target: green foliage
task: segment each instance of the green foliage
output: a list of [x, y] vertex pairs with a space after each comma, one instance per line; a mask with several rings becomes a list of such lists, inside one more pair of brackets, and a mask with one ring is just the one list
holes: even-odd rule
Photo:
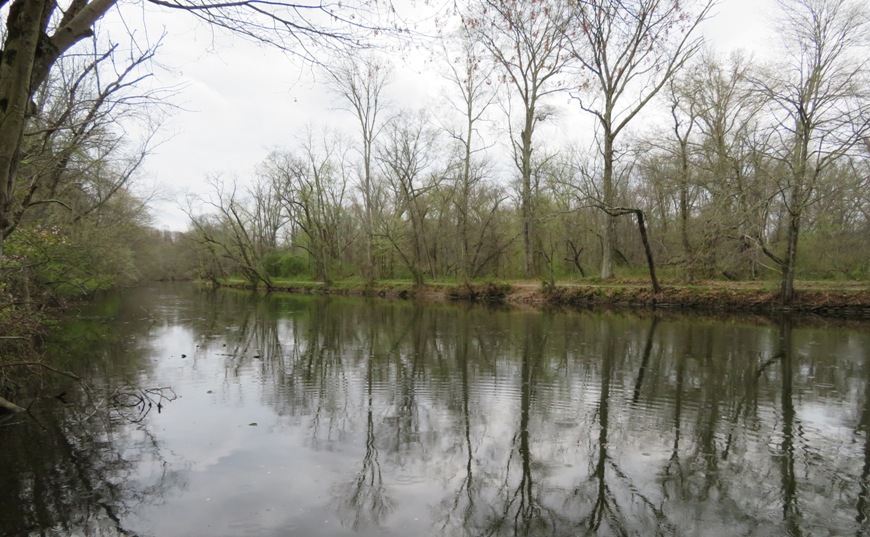
[[868, 261], [868, 243], [866, 233], [862, 230], [851, 230], [833, 227], [820, 227], [816, 229], [811, 229], [801, 238], [798, 254], [798, 274], [802, 279], [863, 280], [870, 276], [870, 261]]
[[311, 270], [307, 258], [295, 254], [290, 252], [271, 252], [265, 256], [262, 262], [269, 276], [277, 278], [293, 278], [303, 276], [310, 276]]
[[64, 298], [88, 294], [100, 289], [106, 289], [121, 281], [121, 275], [132, 273], [131, 253], [128, 248], [107, 248], [106, 242], [98, 239], [90, 232], [74, 233], [63, 231], [56, 227], [47, 228], [39, 225], [19, 229], [6, 244], [7, 258], [6, 268], [19, 268], [18, 280], [19, 290], [22, 295]]

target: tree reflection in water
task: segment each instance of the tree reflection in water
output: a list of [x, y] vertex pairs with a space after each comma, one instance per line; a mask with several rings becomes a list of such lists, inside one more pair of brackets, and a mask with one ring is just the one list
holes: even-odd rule
[[[471, 525], [476, 513], [476, 498], [480, 491], [474, 478], [475, 466], [474, 456], [475, 450], [472, 440], [472, 434], [471, 389], [470, 359], [472, 361], [467, 309], [462, 309], [457, 312], [457, 337], [455, 343], [456, 366], [459, 374], [460, 392], [459, 412], [462, 441], [460, 445], [465, 455], [464, 474], [451, 502], [447, 499], [442, 503], [445, 513], [438, 532], [443, 535], [448, 535]], [[458, 519], [454, 521], [454, 514], [458, 515]]]
[[365, 420], [366, 425], [365, 452], [360, 470], [349, 484], [341, 486], [338, 490], [338, 511], [342, 521], [356, 531], [364, 528], [371, 524], [379, 527], [394, 507], [394, 503], [389, 496], [383, 480], [379, 458], [379, 450], [376, 444], [374, 414], [374, 402], [372, 392], [372, 359], [370, 356], [366, 379], [367, 390]]
[[779, 321], [780, 339], [780, 350], [779, 354], [782, 368], [781, 379], [782, 439], [779, 456], [780, 460], [782, 491], [782, 514], [786, 529], [790, 537], [800, 537], [803, 533], [801, 529], [801, 515], [797, 495], [797, 480], [795, 472], [795, 442], [796, 438], [795, 425], [796, 418], [793, 400], [793, 351], [792, 328], [791, 319], [784, 318]]
[[[532, 535], [540, 533], [554, 525], [554, 513], [540, 502], [536, 495], [540, 493], [539, 487], [535, 486], [532, 468], [532, 457], [530, 443], [530, 415], [533, 396], [538, 379], [541, 362], [541, 354], [545, 345], [539, 319], [524, 316], [524, 335], [522, 343], [519, 402], [520, 406], [518, 430], [511, 441], [511, 449], [498, 498], [501, 508], [496, 507], [497, 516], [488, 521], [482, 535]], [[520, 474], [519, 479], [512, 477], [512, 470], [518, 463]]]
[[[860, 329], [805, 326], [788, 320], [692, 319], [669, 315], [640, 317], [620, 312], [538, 312], [370, 301], [210, 293], [156, 314], [175, 317], [166, 327], [183, 326], [201, 346], [188, 360], [167, 370], [181, 376], [203, 373], [225, 401], [202, 397], [202, 412], [255, 411], [262, 425], [274, 416], [270, 426], [234, 428], [236, 444], [217, 454], [210, 467], [233, 481], [209, 481], [208, 472], [184, 473], [184, 462], [162, 460], [159, 436], [150, 439], [141, 429], [114, 426], [109, 439], [95, 424], [80, 428], [66, 411], [45, 416], [53, 440], [29, 458], [27, 436], [2, 430], [0, 487], [17, 491], [16, 501], [3, 503], [0, 533], [125, 535], [146, 503], [159, 503], [169, 488], [207, 490], [214, 502], [232, 508], [238, 497], [208, 488], [211, 483], [248, 480], [247, 492], [287, 513], [260, 533], [279, 536], [305, 528], [310, 535], [430, 534], [447, 536], [646, 535], [866, 535], [870, 511], [870, 367], [866, 363], [870, 337]], [[115, 376], [125, 367], [148, 376], [146, 348], [127, 348], [118, 340], [112, 344], [141, 359], [124, 366], [121, 356], [105, 362]], [[264, 491], [255, 488], [263, 476], [243, 474], [245, 464], [283, 473]], [[344, 527], [316, 525], [337, 515]], [[241, 509], [226, 518], [247, 520]]]
[[[128, 407], [119, 413], [81, 392], [80, 386], [64, 378], [45, 378], [35, 395], [31, 415], [0, 427], [0, 492], [0, 536], [69, 536], [74, 535], [119, 536], [136, 535], [128, 520], [141, 505], [162, 503], [167, 492], [184, 486], [183, 478], [166, 464], [158, 440], [143, 419], [144, 414]], [[110, 325], [97, 331], [91, 322], [72, 323], [58, 340], [49, 345], [47, 352], [57, 358], [61, 367], [85, 378], [93, 378], [95, 392], [113, 392], [113, 386], [104, 383], [107, 368], [114, 375], [135, 380], [142, 356], [147, 350]], [[77, 353], [85, 350], [90, 360], [80, 360]], [[65, 393], [60, 400], [44, 394]], [[119, 358], [109, 361], [101, 359], [103, 355]], [[113, 311], [119, 304], [108, 303], [107, 307]], [[129, 330], [143, 330], [141, 323]]]
[[[858, 424], [855, 431], [857, 437], [859, 433], [863, 435], [863, 462], [859, 485], [859, 491], [856, 508], [857, 512], [855, 520], [858, 526], [856, 533], [857, 537], [870, 534], [870, 530], [867, 526], [870, 519], [870, 367], [865, 366], [864, 374], [865, 378], [863, 401]], [[870, 363], [870, 348], [865, 357], [865, 361]]]

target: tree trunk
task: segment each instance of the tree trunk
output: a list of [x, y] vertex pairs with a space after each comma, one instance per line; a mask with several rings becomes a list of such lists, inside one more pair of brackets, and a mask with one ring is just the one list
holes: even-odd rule
[[613, 181], [613, 138], [610, 133], [607, 125], [605, 125], [603, 156], [603, 202], [605, 209], [605, 220], [602, 238], [602, 255], [601, 278], [605, 280], [613, 277], [613, 253], [615, 241], [615, 216], [606, 212], [614, 206], [615, 197]]
[[525, 127], [521, 134], [521, 152], [522, 198], [521, 202], [522, 208], [522, 227], [524, 254], [524, 278], [533, 278], [535, 274], [532, 240], [533, 234], [533, 214], [531, 186], [531, 160], [532, 146], [531, 148], [534, 109], [529, 109], [527, 115]]
[[11, 228], [14, 224], [14, 195], [20, 148], [23, 136], [27, 110], [31, 95], [31, 86], [39, 39], [42, 29], [45, 12], [53, 2], [31, 0], [16, 0], [10, 7], [7, 22], [7, 33], [0, 60], [0, 264], [3, 259], [3, 246]]
[[684, 265], [686, 268], [688, 281], [694, 281], [694, 266], [693, 253], [688, 232], [689, 210], [689, 166], [687, 152], [687, 142], [680, 140], [681, 152], [681, 171], [679, 195], [679, 218], [680, 236], [683, 250], [684, 260]]
[[781, 301], [783, 305], [790, 305], [794, 299], [794, 284], [797, 252], [800, 224], [800, 214], [790, 214], [789, 223], [786, 254], [782, 266], [781, 295]]
[[474, 126], [472, 118], [472, 103], [469, 101], [467, 113], [466, 138], [464, 145], [465, 155], [464, 153], [463, 173], [462, 196], [460, 203], [460, 231], [461, 239], [463, 280], [467, 283], [470, 279], [472, 270], [469, 242], [468, 219], [469, 201], [471, 186], [471, 140], [474, 133]]
[[374, 282], [377, 278], [377, 273], [374, 260], [374, 232], [372, 191], [371, 168], [371, 142], [364, 139], [364, 177], [363, 196], [365, 216], [365, 235], [366, 233], [363, 273], [364, 279], [368, 282]]
[[661, 288], [657, 279], [652, 251], [648, 239], [647, 232], [644, 220], [643, 211], [638, 209], [634, 211], [637, 219], [638, 228], [640, 233], [642, 242], [645, 250], [649, 272], [654, 293], [658, 294], [661, 292]]

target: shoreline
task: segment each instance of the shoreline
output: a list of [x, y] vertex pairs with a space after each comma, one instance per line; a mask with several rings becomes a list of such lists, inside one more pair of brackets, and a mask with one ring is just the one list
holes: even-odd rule
[[[479, 282], [467, 283], [443, 283], [435, 282], [417, 286], [410, 282], [398, 281], [369, 284], [340, 282], [330, 286], [316, 282], [292, 282], [276, 283], [269, 291], [299, 294], [374, 297], [397, 299], [416, 299], [434, 302], [460, 302], [485, 303], [537, 307], [565, 307], [581, 309], [597, 307], [612, 307], [650, 310], [774, 314], [788, 313], [816, 315], [826, 317], [870, 320], [870, 285], [863, 283], [813, 282], [797, 289], [794, 302], [787, 306], [780, 303], [777, 290], [758, 282], [731, 282], [713, 281], [682, 285], [662, 285], [662, 293], [654, 294], [643, 281], [621, 281], [608, 284], [560, 283], [545, 289], [540, 283], [529, 281]], [[221, 283], [221, 287], [238, 288], [252, 290], [252, 286], [241, 281]]]

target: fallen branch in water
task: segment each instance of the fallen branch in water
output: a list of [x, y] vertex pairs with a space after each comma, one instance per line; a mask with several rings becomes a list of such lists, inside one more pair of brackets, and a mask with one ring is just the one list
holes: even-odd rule
[[0, 396], [0, 419], [7, 416], [21, 412], [25, 411], [25, 409], [6, 399]]
[[175, 400], [177, 396], [171, 387], [150, 388], [146, 389], [133, 385], [124, 385], [116, 390], [109, 398], [112, 403], [111, 407], [121, 416], [132, 423], [140, 423], [155, 406], [159, 414], [162, 410], [163, 403]]
[[[92, 408], [91, 412], [87, 414], [86, 419], [100, 412], [100, 408], [115, 412], [125, 419], [133, 423], [140, 423], [150, 412], [155, 407], [161, 413], [164, 403], [174, 401], [178, 397], [170, 387], [146, 388], [132, 384], [124, 384], [106, 396], [98, 397], [91, 386], [82, 378], [68, 371], [61, 370], [39, 361], [19, 361], [13, 362], [0, 363], [0, 369], [7, 368], [25, 368], [30, 367], [44, 369], [54, 374], [72, 379], [79, 385], [86, 395]], [[28, 410], [0, 396], [0, 420]], [[65, 403], [66, 392], [54, 397]]]
[[[0, 369], [14, 367], [37, 367], [49, 370], [53, 373], [71, 378], [80, 384], [85, 388], [85, 384], [81, 378], [69, 372], [60, 370], [41, 362], [35, 361], [20, 361], [12, 362], [0, 363]], [[22, 412], [29, 411], [29, 407], [26, 409], [0, 396], [0, 419], [5, 419]]]

